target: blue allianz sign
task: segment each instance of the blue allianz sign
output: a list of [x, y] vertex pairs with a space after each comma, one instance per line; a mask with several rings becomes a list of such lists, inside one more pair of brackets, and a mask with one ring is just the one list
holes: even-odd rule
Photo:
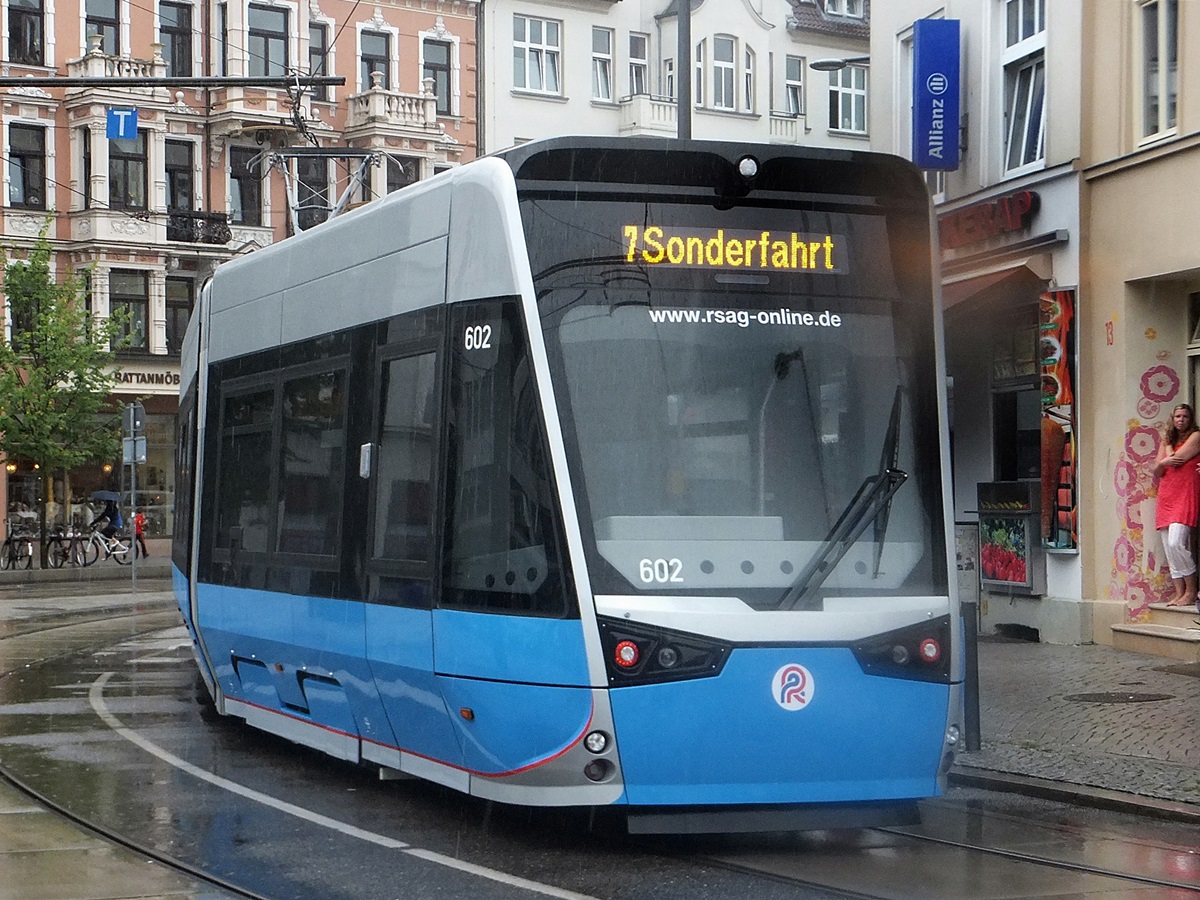
[[136, 139], [138, 117], [136, 108], [108, 108], [107, 113], [107, 124], [106, 135], [108, 139], [127, 140]]
[[956, 170], [959, 166], [960, 29], [959, 20], [935, 19], [922, 19], [914, 22], [913, 59], [913, 96], [912, 159], [919, 168], [933, 170]]

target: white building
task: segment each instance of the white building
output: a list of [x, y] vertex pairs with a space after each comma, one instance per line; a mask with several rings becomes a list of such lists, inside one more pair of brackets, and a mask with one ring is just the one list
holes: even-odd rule
[[[599, 135], [677, 135], [676, 82], [678, 75], [677, 0], [497, 0], [480, 6], [480, 146], [486, 153], [541, 137], [567, 133]], [[831, 73], [809, 68], [814, 59], [865, 59], [869, 49], [870, 0], [691, 0], [692, 130], [693, 138], [772, 142], [829, 147], [865, 148], [869, 141], [869, 70], [865, 64], [853, 65]]]
[[[1077, 404], [1091, 402], [1079, 381], [1076, 337], [1081, 306], [1080, 271], [1082, 0], [892, 0], [874, 6], [871, 28], [871, 66], [875, 84], [870, 117], [872, 148], [912, 158], [913, 26], [921, 18], [957, 19], [961, 30], [961, 165], [954, 171], [928, 177], [937, 203], [951, 401], [954, 507], [958, 522], [980, 525], [980, 541], [989, 542], [989, 523], [999, 523], [1025, 562], [1026, 585], [1012, 573], [984, 572], [980, 620], [984, 630], [1033, 629], [1043, 641], [1074, 643], [1101, 638], [1115, 612], [1085, 594], [1082, 555], [1096, 550], [1079, 541], [1080, 519], [1093, 513], [1079, 504], [1088, 474], [1078, 471], [1089, 450], [1081, 446]], [[1008, 485], [999, 491], [1027, 497], [1034, 509], [996, 514], [1017, 500], [989, 499], [979, 485]], [[1066, 310], [1069, 320], [1054, 332], [1045, 317]]]

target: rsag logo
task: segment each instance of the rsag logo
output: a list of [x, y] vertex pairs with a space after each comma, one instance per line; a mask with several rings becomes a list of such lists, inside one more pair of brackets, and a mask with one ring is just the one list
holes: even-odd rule
[[792, 711], [804, 708], [812, 701], [814, 694], [814, 681], [811, 674], [804, 666], [797, 664], [788, 664], [779, 669], [774, 675], [772, 689], [775, 701], [786, 710]]

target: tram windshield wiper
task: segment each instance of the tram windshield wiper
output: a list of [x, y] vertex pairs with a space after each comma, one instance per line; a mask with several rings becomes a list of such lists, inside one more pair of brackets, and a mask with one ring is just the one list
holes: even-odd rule
[[892, 498], [909, 475], [898, 468], [899, 430], [901, 391], [897, 386], [877, 475], [867, 476], [833, 525], [822, 543], [779, 601], [779, 609], [811, 609], [817, 591], [868, 526], [874, 523], [874, 577], [878, 576]]

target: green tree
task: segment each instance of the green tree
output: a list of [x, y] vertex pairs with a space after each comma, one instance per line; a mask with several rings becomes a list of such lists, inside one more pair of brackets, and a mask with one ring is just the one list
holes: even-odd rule
[[116, 383], [115, 349], [122, 341], [122, 321], [118, 315], [103, 321], [93, 320], [84, 300], [85, 279], [71, 271], [58, 280], [51, 268], [52, 253], [46, 225], [26, 259], [12, 260], [6, 250], [0, 249], [9, 314], [11, 341], [0, 340], [0, 451], [8, 458], [38, 464], [42, 481], [38, 511], [41, 536], [41, 567], [47, 567], [47, 505], [54, 473], [114, 458], [120, 447], [120, 413], [109, 397]]

